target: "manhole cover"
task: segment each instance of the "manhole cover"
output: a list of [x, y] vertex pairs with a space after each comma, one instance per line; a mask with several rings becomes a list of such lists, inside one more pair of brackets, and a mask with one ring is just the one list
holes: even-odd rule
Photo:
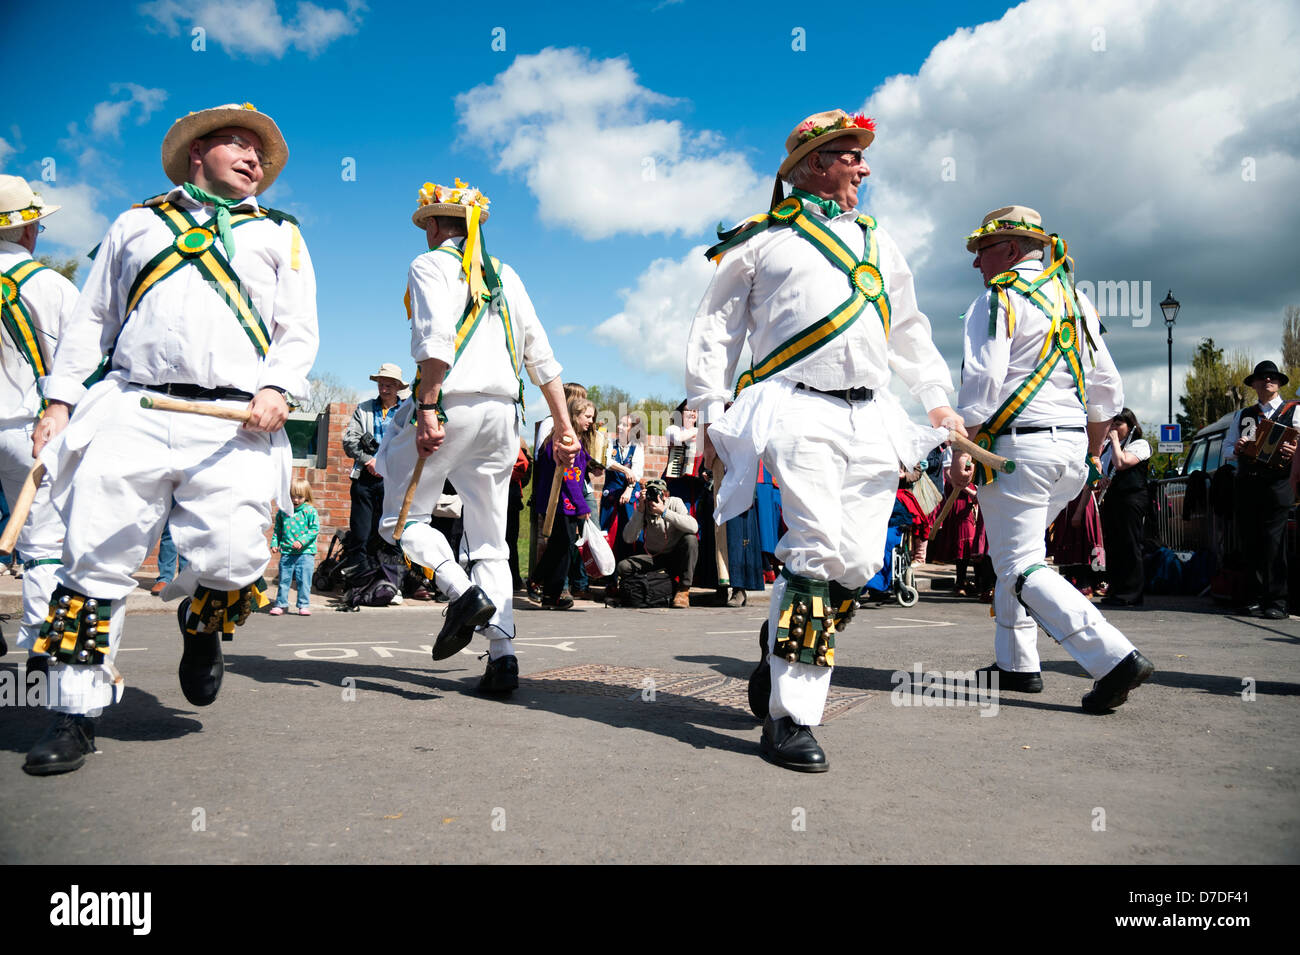
[[[551, 692], [568, 693], [628, 700], [653, 691], [655, 702], [664, 705], [698, 709], [729, 708], [748, 715], [747, 681], [712, 673], [681, 673], [652, 668], [625, 667], [596, 664], [586, 664], [550, 669], [520, 678], [521, 686], [529, 685]], [[870, 694], [863, 690], [832, 688], [829, 692], [823, 718], [827, 722], [866, 702]]]

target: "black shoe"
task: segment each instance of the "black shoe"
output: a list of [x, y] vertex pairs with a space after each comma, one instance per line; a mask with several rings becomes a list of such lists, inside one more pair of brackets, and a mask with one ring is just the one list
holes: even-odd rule
[[574, 604], [573, 598], [568, 593], [561, 593], [558, 597], [554, 598], [543, 596], [540, 599], [541, 606], [546, 609], [557, 610], [568, 610], [572, 608]]
[[190, 634], [186, 633], [186, 623], [191, 603], [191, 599], [187, 598], [178, 605], [178, 618], [184, 647], [178, 670], [179, 680], [184, 697], [194, 706], [208, 706], [216, 700], [222, 683], [224, 668], [221, 646], [221, 632]]
[[1154, 665], [1138, 651], [1134, 650], [1101, 679], [1095, 682], [1092, 690], [1082, 698], [1082, 707], [1085, 712], [1096, 714], [1104, 713], [1118, 707], [1127, 701], [1129, 692], [1150, 678], [1154, 672]]
[[747, 605], [747, 591], [740, 589], [732, 588], [729, 597], [726, 601], [726, 605], [730, 607], [743, 607]]
[[485, 694], [498, 695], [506, 695], [517, 689], [519, 684], [517, 658], [513, 655], [507, 655], [494, 660], [489, 660], [486, 670], [478, 686], [478, 691]]
[[1258, 603], [1251, 603], [1237, 607], [1234, 611], [1234, 615], [1247, 616], [1253, 616], [1260, 613], [1263, 607]]
[[768, 715], [771, 690], [771, 674], [767, 648], [769, 629], [768, 621], [764, 621], [759, 634], [760, 661], [748, 679], [748, 704], [752, 714], [761, 722], [765, 721]]
[[1280, 608], [1271, 607], [1264, 610], [1259, 614], [1262, 618], [1272, 620], [1280, 620], [1287, 619], [1289, 615], [1286, 611]]
[[23, 768], [28, 774], [41, 776], [75, 771], [84, 764], [86, 755], [95, 752], [95, 740], [94, 721], [90, 717], [59, 714], [56, 721], [28, 753]]
[[487, 623], [496, 611], [495, 606], [478, 585], [472, 585], [462, 595], [449, 603], [446, 612], [445, 621], [432, 649], [432, 660], [439, 661], [452, 657], [470, 643], [476, 628]]
[[1044, 690], [1041, 671], [1027, 672], [1005, 671], [995, 663], [976, 671], [990, 674], [989, 686], [992, 687], [992, 673], [997, 672], [997, 689], [1025, 693], [1040, 693]]
[[768, 718], [764, 724], [761, 746], [762, 755], [774, 764], [797, 771], [815, 773], [826, 772], [829, 767], [824, 753], [814, 737], [809, 727], [797, 724], [789, 717], [783, 717], [775, 721]]

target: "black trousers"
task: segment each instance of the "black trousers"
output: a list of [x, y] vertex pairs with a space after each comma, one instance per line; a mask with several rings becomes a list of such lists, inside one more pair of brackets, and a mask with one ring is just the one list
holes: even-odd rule
[[349, 534], [346, 552], [350, 557], [363, 551], [371, 556], [375, 554], [378, 541], [378, 526], [382, 515], [384, 490], [382, 478], [372, 476], [363, 470], [361, 475], [351, 482], [350, 493], [351, 504]]
[[1288, 565], [1285, 535], [1293, 496], [1289, 480], [1284, 476], [1281, 480], [1239, 473], [1234, 483], [1234, 514], [1238, 536], [1244, 549], [1248, 569], [1247, 580], [1247, 603], [1260, 603], [1263, 609], [1287, 610]]
[[686, 534], [672, 549], [657, 555], [642, 554], [629, 557], [619, 562], [616, 568], [617, 576], [623, 576], [644, 573], [650, 570], [662, 570], [679, 580], [678, 589], [689, 589], [693, 581], [699, 550], [699, 540], [694, 534]]
[[1146, 487], [1142, 487], [1129, 492], [1117, 495], [1112, 491], [1108, 491], [1103, 501], [1101, 514], [1106, 561], [1107, 577], [1109, 584], [1108, 597], [1127, 602], [1141, 601], [1144, 592], [1145, 576], [1142, 552], [1148, 496]]
[[[534, 570], [529, 575], [541, 584], [544, 597], [552, 600], [559, 597], [567, 580], [570, 563], [570, 555], [578, 533], [581, 529], [586, 518], [570, 517], [558, 506], [551, 534]], [[535, 519], [541, 520], [544, 515], [535, 515]]]

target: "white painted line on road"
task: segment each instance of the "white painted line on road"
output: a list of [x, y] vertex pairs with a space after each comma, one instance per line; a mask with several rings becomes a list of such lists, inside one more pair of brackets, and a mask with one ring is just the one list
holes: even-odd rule
[[721, 635], [744, 634], [751, 634], [754, 632], [752, 627], [751, 629], [720, 631], [706, 631], [704, 635]]
[[556, 637], [546, 636], [530, 636], [525, 639], [532, 640], [557, 640], [600, 639], [616, 638], [618, 635], [597, 635]]
[[396, 643], [399, 641], [393, 640], [388, 641], [354, 641], [350, 642], [338, 641], [334, 641], [307, 643], [289, 643], [275, 645], [279, 647], [299, 647], [322, 646], [372, 645], [390, 643]]
[[[939, 622], [913, 618], [899, 618], [895, 617], [890, 619], [905, 621], [911, 624], [934, 628], [955, 626], [955, 623], [948, 621], [939, 621]], [[905, 625], [879, 625], [871, 629], [907, 629], [912, 628]]]

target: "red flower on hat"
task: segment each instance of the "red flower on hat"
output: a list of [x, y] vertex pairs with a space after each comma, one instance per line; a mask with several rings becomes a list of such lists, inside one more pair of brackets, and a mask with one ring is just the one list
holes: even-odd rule
[[852, 120], [852, 125], [858, 128], [862, 128], [874, 132], [876, 129], [876, 124], [873, 118], [867, 117], [862, 114], [856, 114]]

